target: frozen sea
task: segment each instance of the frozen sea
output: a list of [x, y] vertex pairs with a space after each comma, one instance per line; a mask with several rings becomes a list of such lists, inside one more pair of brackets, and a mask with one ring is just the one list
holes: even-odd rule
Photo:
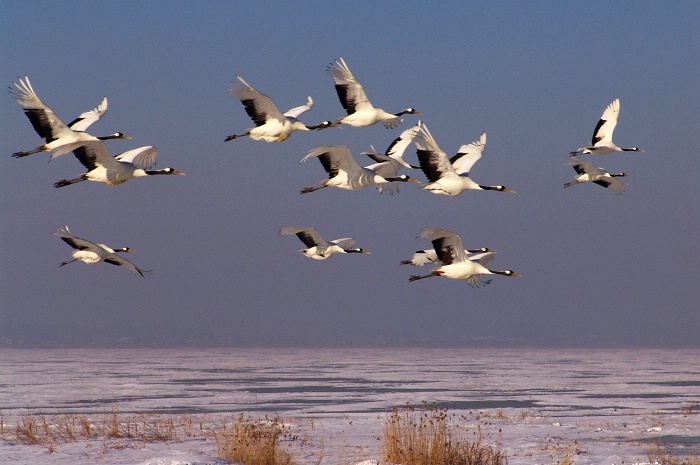
[[220, 464], [212, 437], [183, 438], [165, 443], [131, 444], [127, 447], [103, 447], [86, 441], [56, 446], [55, 450], [15, 442], [8, 432], [24, 415], [61, 415], [84, 414], [96, 418], [115, 410], [121, 415], [151, 413], [177, 418], [187, 414], [213, 424], [242, 413], [254, 417], [281, 416], [304, 441], [295, 441], [295, 457], [300, 464], [348, 464], [380, 458], [380, 438], [388, 414], [395, 405], [434, 403], [455, 415], [455, 423], [469, 431], [483, 433], [485, 442], [505, 451], [510, 465], [556, 463], [572, 453], [576, 464], [613, 464], [646, 463], [648, 449], [656, 443], [677, 454], [700, 454], [700, 349], [677, 350], [615, 349], [184, 349], [0, 349], [0, 416], [6, 428], [0, 443], [0, 464], [143, 464], [153, 465]]

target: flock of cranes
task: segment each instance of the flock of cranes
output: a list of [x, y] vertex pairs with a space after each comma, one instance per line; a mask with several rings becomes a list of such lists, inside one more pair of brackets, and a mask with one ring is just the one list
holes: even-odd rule
[[[374, 151], [361, 153], [372, 159], [374, 163], [362, 167], [355, 159], [348, 146], [322, 146], [310, 150], [300, 163], [317, 158], [328, 176], [316, 187], [304, 187], [300, 193], [307, 194], [328, 187], [356, 191], [373, 185], [379, 192], [398, 193], [398, 182], [422, 184], [420, 188], [434, 194], [456, 196], [468, 190], [477, 190], [516, 193], [504, 185], [481, 185], [470, 177], [471, 168], [483, 155], [487, 140], [486, 132], [481, 133], [479, 140], [461, 146], [455, 156], [449, 157], [440, 147], [424, 122], [418, 121], [416, 125], [403, 131], [389, 146], [383, 154]], [[36, 94], [26, 76], [16, 82], [10, 92], [22, 108], [37, 133], [46, 142], [31, 150], [13, 153], [14, 158], [46, 151], [51, 153], [50, 159], [72, 152], [87, 171], [74, 179], [63, 179], [53, 185], [58, 188], [88, 180], [115, 186], [134, 178], [157, 175], [185, 175], [171, 167], [154, 170], [157, 150], [152, 146], [144, 146], [112, 156], [105, 142], [111, 139], [132, 139], [120, 132], [97, 138], [85, 132], [107, 112], [107, 97], [97, 107], [84, 113], [67, 125]], [[314, 101], [309, 95], [307, 103], [282, 113], [271, 98], [257, 91], [240, 76], [233, 83], [230, 93], [240, 100], [255, 126], [224, 138], [225, 142], [247, 136], [253, 140], [277, 143], [285, 141], [296, 131], [312, 131], [347, 125], [354, 127], [367, 127], [381, 122], [387, 128], [394, 128], [402, 122], [401, 115], [422, 113], [410, 107], [393, 114], [373, 106], [360, 83], [352, 73], [342, 57], [327, 66], [340, 101], [347, 114], [334, 122], [326, 120], [314, 125], [305, 125], [298, 118], [313, 107]], [[458, 234], [444, 229], [425, 227], [418, 236], [431, 242], [432, 248], [415, 252], [412, 258], [399, 263], [416, 266], [436, 265], [428, 274], [410, 276], [409, 282], [437, 276], [466, 281], [473, 288], [492, 282], [485, 275], [523, 276], [511, 270], [493, 270], [492, 265], [495, 252], [487, 248], [465, 249]], [[603, 155], [621, 151], [644, 151], [636, 147], [622, 149], [613, 143], [612, 136], [620, 112], [620, 102], [617, 98], [605, 110], [594, 131], [591, 145], [570, 152], [571, 164], [579, 175], [563, 187], [590, 181], [620, 194], [626, 186], [617, 178], [628, 175], [624, 173], [611, 174], [587, 161], [579, 160], [577, 156], [590, 154]], [[127, 247], [113, 248], [73, 236], [67, 226], [53, 233], [74, 249], [71, 260], [63, 262], [61, 266], [77, 261], [92, 264], [102, 262], [124, 267], [141, 277], [148, 273], [117, 254], [133, 251]], [[298, 252], [314, 260], [325, 260], [335, 254], [359, 253], [370, 254], [365, 249], [354, 247], [355, 239], [343, 238], [326, 242], [313, 227], [284, 227], [278, 235], [296, 235], [307, 247]], [[419, 166], [410, 165], [403, 157], [410, 144], [415, 144]], [[427, 179], [427, 183], [398, 172], [402, 169], [420, 169]]]
[[620, 111], [620, 99], [616, 99], [607, 106], [594, 130], [591, 145], [587, 147], [581, 147], [569, 154], [574, 160], [571, 164], [578, 174], [574, 180], [565, 184], [564, 187], [569, 187], [576, 184], [590, 182], [609, 188], [619, 195], [624, 191], [626, 185], [616, 178], [630, 176], [625, 173], [610, 174], [604, 168], [594, 166], [591, 162], [578, 160], [576, 156], [584, 154], [606, 155], [616, 152], [628, 151], [643, 152], [645, 151], [637, 147], [621, 148], [612, 141], [613, 133], [617, 123]]

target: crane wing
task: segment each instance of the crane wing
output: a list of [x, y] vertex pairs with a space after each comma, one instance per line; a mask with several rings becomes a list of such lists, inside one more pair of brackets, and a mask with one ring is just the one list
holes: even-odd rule
[[407, 163], [403, 158], [403, 154], [408, 147], [414, 140], [420, 130], [420, 126], [416, 125], [403, 131], [388, 147], [385, 154], [393, 158], [406, 168], [416, 168]]
[[55, 113], [51, 108], [44, 104], [34, 91], [27, 76], [23, 80], [20, 78], [18, 83], [13, 83], [16, 88], [10, 88], [10, 93], [24, 110], [34, 129], [40, 137], [44, 138], [47, 144], [58, 138], [62, 132], [71, 131], [68, 127]]
[[461, 146], [455, 156], [449, 160], [457, 174], [464, 174], [468, 175], [473, 165], [481, 158], [486, 146], [486, 132], [482, 132], [481, 136], [479, 141], [475, 141]]
[[307, 227], [286, 227], [280, 230], [279, 235], [295, 235], [309, 248], [316, 246], [329, 244], [319, 235], [316, 229]]
[[100, 104], [97, 107], [82, 113], [80, 116], [68, 124], [71, 130], [78, 132], [84, 132], [93, 124], [101, 119], [101, 118], [107, 111], [108, 104], [107, 97], [104, 97]]
[[588, 179], [594, 180], [595, 179], [601, 177], [605, 179], [609, 178], [614, 179], [610, 177], [608, 172], [602, 168], [597, 167], [590, 162], [578, 160], [571, 164], [576, 172], [579, 174], [588, 174]]
[[416, 251], [410, 261], [411, 264], [415, 266], [423, 266], [427, 264], [434, 264], [438, 263], [437, 252], [433, 249], [427, 249], [425, 250]]
[[613, 132], [617, 124], [620, 108], [620, 103], [619, 99], [616, 99], [607, 106], [594, 130], [592, 141], [593, 147], [603, 141], [612, 142]]
[[438, 260], [447, 265], [457, 262], [462, 262], [468, 260], [467, 254], [463, 247], [461, 237], [457, 234], [447, 230], [436, 228], [423, 228], [419, 237], [431, 241], [437, 255]]
[[139, 168], [144, 169], [151, 169], [156, 164], [157, 150], [154, 146], [145, 146], [123, 152], [115, 157], [117, 161], [132, 163]]
[[96, 244], [86, 240], [76, 237], [69, 231], [68, 226], [65, 226], [65, 228], [60, 228], [52, 234], [59, 237], [66, 243], [75, 249], [80, 250], [95, 248]]
[[308, 155], [303, 158], [300, 162], [304, 162], [310, 158], [315, 157], [319, 158], [324, 168], [331, 178], [337, 175], [339, 169], [349, 173], [353, 173], [362, 169], [354, 159], [348, 146], [322, 146], [311, 150]]
[[365, 152], [361, 152], [362, 155], [366, 155], [377, 163], [380, 163], [392, 160], [392, 159], [389, 155], [378, 153], [375, 148], [371, 145], [370, 144], [371, 150], [372, 151]]
[[259, 92], [253, 88], [240, 76], [236, 76], [238, 80], [232, 83], [231, 93], [239, 99], [244, 106], [247, 113], [257, 126], [261, 126], [265, 124], [269, 118], [274, 118], [282, 122], [285, 121], [285, 118], [271, 98]]
[[620, 195], [626, 188], [626, 184], [623, 183], [618, 179], [612, 176], [606, 176], [599, 179], [592, 181], [594, 183], [609, 189], [613, 190], [616, 194]]
[[122, 257], [112, 253], [110, 253], [103, 261], [107, 263], [127, 268], [137, 275], [144, 277], [147, 272], [139, 268], [134, 264], [128, 260]]
[[357, 80], [349, 69], [343, 58], [342, 57], [329, 65], [327, 70], [333, 79], [338, 96], [341, 103], [348, 115], [352, 114], [364, 107], [369, 108], [373, 107], [366, 95], [362, 85]]
[[329, 242], [330, 244], [334, 244], [337, 245], [343, 249], [346, 249], [353, 246], [355, 244], [356, 240], [352, 238], [339, 238], [341, 239], [336, 239]]
[[282, 114], [286, 117], [297, 118], [302, 114], [310, 110], [314, 105], [313, 99], [309, 95], [307, 98], [307, 104], [303, 105], [293, 108]]
[[118, 166], [118, 162], [111, 154], [102, 140], [95, 140], [81, 143], [81, 146], [74, 149], [73, 153], [83, 166], [89, 171], [91, 171], [100, 165], [106, 168], [114, 167]]
[[440, 148], [424, 124], [419, 122], [420, 127], [420, 131], [414, 140], [417, 147], [417, 151], [420, 167], [430, 182], [435, 182], [445, 175], [457, 175], [445, 152]]

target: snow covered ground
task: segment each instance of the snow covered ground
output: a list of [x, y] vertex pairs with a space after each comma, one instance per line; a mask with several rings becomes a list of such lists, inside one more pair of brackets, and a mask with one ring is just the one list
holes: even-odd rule
[[[208, 433], [243, 414], [250, 417], [281, 416], [299, 438], [288, 443], [299, 464], [350, 464], [380, 458], [380, 439], [387, 415], [395, 405], [436, 403], [454, 415], [454, 424], [471, 435], [481, 431], [486, 443], [502, 448], [511, 464], [554, 464], [573, 453], [575, 464], [626, 464], [647, 462], [647, 449], [658, 443], [677, 454], [700, 454], [700, 350], [653, 350], [407, 349], [0, 349], [0, 415], [5, 426], [0, 443], [0, 462], [16, 464], [68, 464], [221, 465], [214, 437]], [[122, 439], [78, 440], [57, 444], [50, 453], [47, 447], [16, 442], [11, 428], [28, 413], [49, 418], [85, 415], [95, 422], [115, 411], [122, 419], [145, 414], [202, 424], [201, 434], [178, 434], [176, 441], [156, 442]]]

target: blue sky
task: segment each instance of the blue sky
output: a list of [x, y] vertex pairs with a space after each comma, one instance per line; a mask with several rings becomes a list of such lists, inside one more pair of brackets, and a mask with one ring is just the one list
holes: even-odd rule
[[[47, 164], [45, 153], [18, 160], [8, 156], [42, 142], [12, 97], [0, 98], [0, 190], [1, 339], [64, 345], [186, 343], [256, 345], [604, 345], [697, 346], [700, 332], [698, 174], [700, 83], [700, 6], [693, 2], [469, 2], [356, 2], [351, 5], [322, 2], [145, 2], [139, 3], [6, 1], [0, 30], [2, 75], [6, 85], [27, 74], [39, 96], [66, 121], [109, 97], [109, 113], [89, 131], [97, 136], [121, 130], [135, 139], [108, 143], [114, 154], [143, 145], [158, 147], [158, 167], [172, 166], [188, 176], [136, 179], [115, 188], [87, 182], [55, 190], [53, 182], [80, 174], [84, 169], [71, 154]], [[398, 129], [348, 127], [296, 134], [282, 144], [223, 139], [253, 125], [239, 102], [227, 92], [237, 73], [285, 110], [303, 103], [310, 94], [317, 105], [301, 119], [310, 124], [345, 115], [325, 66], [342, 55], [376, 106], [392, 111], [414, 106], [448, 155], [487, 130], [489, 144], [471, 176], [482, 184], [504, 184], [518, 193], [467, 192], [455, 198], [433, 195], [410, 183], [393, 196], [380, 195], [373, 189], [351, 192], [328, 189], [301, 196], [297, 191], [326, 177], [319, 163], [298, 163], [309, 150], [322, 145], [348, 145], [358, 161], [371, 144], [381, 150], [419, 118], [409, 114]], [[490, 286], [474, 290], [463, 282], [439, 278], [408, 283], [409, 275], [428, 271], [397, 264], [430, 244], [415, 237], [425, 225], [459, 232], [468, 247], [486, 246], [498, 251], [493, 268], [517, 270], [525, 279], [496, 276]], [[587, 143], [604, 108], [616, 97], [622, 102], [615, 140], [621, 146], [641, 146], [646, 152], [589, 157], [598, 167], [630, 173], [622, 196], [592, 184], [562, 189], [575, 173], [567, 164], [567, 152]], [[127, 258], [155, 273], [143, 280], [109, 265], [57, 267], [72, 250], [50, 233], [65, 224], [79, 237], [137, 250]], [[352, 237], [372, 254], [336, 256], [325, 262], [310, 261], [296, 252], [303, 246], [295, 237], [277, 237], [282, 226], [315, 226], [325, 238]], [[405, 157], [416, 164], [413, 145]]]

